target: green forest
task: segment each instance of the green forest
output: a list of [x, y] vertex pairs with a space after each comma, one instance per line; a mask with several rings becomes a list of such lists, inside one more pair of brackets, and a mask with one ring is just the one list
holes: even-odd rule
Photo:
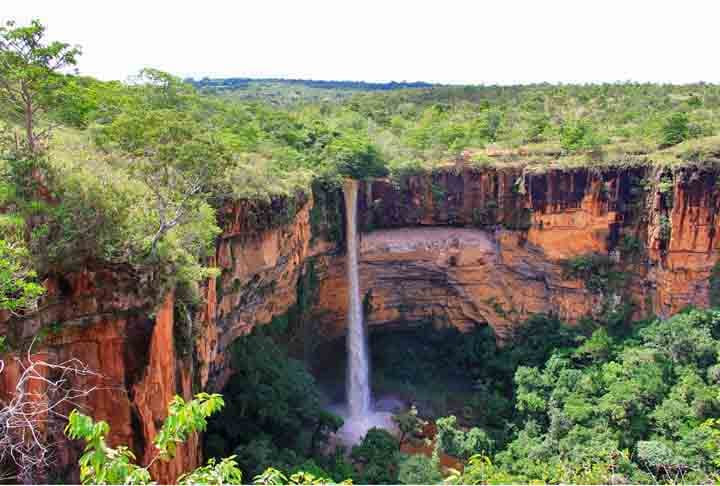
[[[342, 425], [342, 419], [320, 408], [322, 392], [304, 363], [290, 357], [282, 342], [282, 329], [262, 330], [238, 341], [232, 350], [235, 373], [221, 395], [201, 395], [191, 403], [173, 402], [170, 416], [156, 442], [161, 454], [170, 454], [164, 441], [183, 441], [193, 430], [206, 430], [204, 449], [210, 461], [206, 467], [188, 474], [181, 483], [253, 481], [257, 484], [304, 484], [353, 482], [357, 484], [524, 484], [531, 483], [610, 484], [703, 483], [716, 480], [720, 457], [720, 360], [720, 311], [688, 310], [669, 319], [643, 321], [629, 329], [595, 321], [571, 327], [549, 316], [537, 316], [518, 328], [512, 344], [500, 349], [486, 326], [464, 336], [454, 329], [418, 330], [412, 346], [405, 338], [390, 355], [387, 345], [381, 351], [406, 365], [374, 361], [378, 382], [401, 381], [418, 396], [432, 396], [432, 417], [424, 417], [415, 407], [398, 413], [393, 418], [402, 434], [398, 437], [378, 428], [369, 430], [363, 441], [347, 451], [339, 447], [327, 453], [328, 436]], [[85, 439], [89, 446], [81, 462], [84, 481], [109, 484], [150, 481], [149, 473], [130, 462], [126, 451], [112, 452], [101, 440], [108, 430], [79, 414], [68, 426], [70, 437]], [[475, 385], [442, 393], [437, 387], [454, 379], [463, 379]], [[432, 441], [422, 432], [430, 419], [438, 429]], [[445, 467], [440, 457], [452, 457], [461, 468]], [[429, 453], [407, 453], [420, 447]], [[427, 356], [427, 344], [432, 345], [432, 354]]]
[[[720, 160], [720, 84], [675, 85], [624, 83], [582, 85], [450, 86], [398, 83], [373, 87], [365, 83], [264, 80], [185, 80], [160, 70], [146, 69], [126, 81], [102, 81], [73, 72], [83, 48], [46, 38], [46, 26], [35, 20], [26, 26], [9, 22], [0, 28], [0, 313], [21, 318], [39, 310], [46, 277], [76, 271], [88, 262], [127, 266], [153, 275], [155, 303], [172, 287], [189, 308], [201, 306], [200, 285], [220, 271], [211, 264], [221, 229], [217, 215], [227, 202], [239, 200], [274, 202], [311, 196], [318, 187], [339, 189], [344, 178], [363, 179], [382, 177], [400, 183], [408, 177], [462, 164], [471, 167], [516, 167], [534, 173], [557, 168], [656, 166], [672, 171], [689, 166], [716, 166]], [[720, 311], [689, 308], [673, 317], [632, 322], [630, 314], [605, 313], [604, 320], [585, 319], [571, 326], [550, 315], [538, 315], [520, 324], [506, 344], [499, 345], [489, 325], [464, 333], [432, 322], [404, 335], [371, 335], [374, 388], [403, 390], [418, 403], [393, 415], [401, 436], [374, 428], [355, 447], [332, 447], [332, 438], [343, 419], [325, 408], [327, 399], [312, 366], [288, 345], [288, 328], [271, 324], [236, 340], [230, 349], [233, 374], [220, 394], [199, 393], [192, 401], [176, 397], [154, 443], [158, 462], [173, 458], [179, 444], [201, 431], [205, 464], [179, 478], [182, 484], [311, 484], [326, 483], [386, 484], [631, 483], [710, 483], [720, 479]], [[75, 409], [70, 416], [65, 434], [86, 444], [79, 466], [81, 482], [88, 484], [150, 484], [150, 464], [142, 464], [127, 446], [108, 444], [109, 425]], [[50, 324], [31, 337], [10, 333], [0, 337], [0, 353], [19, 351], [57, 329]], [[276, 224], [294, 217], [295, 205], [284, 204], [276, 221], [257, 224]], [[11, 460], [0, 450], [0, 464]]]

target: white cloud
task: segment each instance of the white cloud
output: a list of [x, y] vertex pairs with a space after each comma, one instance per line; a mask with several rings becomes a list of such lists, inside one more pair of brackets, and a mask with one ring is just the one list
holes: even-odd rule
[[88, 1], [80, 0], [0, 0], [0, 18], [25, 21], [38, 16], [48, 27], [50, 38], [82, 44], [81, 72], [107, 79], [123, 79], [150, 65], [183, 76], [264, 76], [382, 81], [393, 80], [417, 80], [458, 83], [579, 82], [628, 80], [667, 82], [720, 81], [720, 65], [717, 61], [717, 20], [720, 16], [720, 3], [715, 0], [666, 1], [658, 0], [444, 0], [440, 1], [400, 0], [234, 0], [179, 1], [161, 0]]

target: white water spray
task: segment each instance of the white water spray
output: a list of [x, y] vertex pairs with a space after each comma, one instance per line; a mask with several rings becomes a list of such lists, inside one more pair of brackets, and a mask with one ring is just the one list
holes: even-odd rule
[[349, 284], [348, 320], [347, 342], [348, 358], [346, 392], [349, 414], [351, 419], [358, 419], [367, 415], [370, 411], [371, 399], [370, 390], [368, 350], [366, 334], [364, 329], [363, 314], [360, 292], [358, 261], [358, 243], [356, 219], [357, 207], [358, 181], [347, 179], [344, 184], [344, 194], [346, 210], [346, 234], [347, 248], [346, 267]]

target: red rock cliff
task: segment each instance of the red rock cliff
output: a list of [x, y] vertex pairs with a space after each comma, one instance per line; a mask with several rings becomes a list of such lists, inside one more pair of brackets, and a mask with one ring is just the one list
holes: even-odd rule
[[[694, 169], [676, 170], [672, 194], [657, 183], [668, 174], [648, 167], [627, 168], [552, 170], [542, 173], [524, 173], [519, 169], [449, 169], [409, 178], [399, 184], [384, 180], [365, 184], [360, 200], [362, 225], [370, 232], [363, 236], [361, 267], [362, 288], [367, 301], [369, 325], [391, 326], [430, 318], [465, 329], [477, 324], [491, 324], [500, 336], [506, 336], [513, 325], [534, 313], [551, 313], [571, 322], [585, 315], [599, 315], [610, 307], [633, 304], [636, 317], [654, 314], [665, 317], [688, 305], [709, 306], [709, 278], [719, 255], [715, 237], [718, 196], [716, 173]], [[343, 333], [347, 289], [339, 255], [324, 262], [317, 316], [331, 335]], [[583, 279], [569, 277], [564, 261], [591, 254], [608, 256], [625, 278], [623, 285], [603, 292], [587, 288]]]
[[[710, 279], [718, 256], [717, 229], [718, 194], [716, 173], [695, 169], [676, 170], [670, 192], [657, 182], [666, 175], [660, 170], [641, 168], [554, 170], [541, 174], [524, 173], [519, 169], [447, 169], [397, 182], [379, 181], [363, 184], [358, 206], [362, 228], [361, 277], [370, 325], [397, 326], [429, 318], [465, 329], [477, 324], [491, 324], [501, 336], [507, 336], [513, 325], [534, 312], [554, 313], [570, 321], [632, 301], [637, 315], [668, 315], [689, 304], [707, 306], [710, 302]], [[0, 332], [30, 337], [43, 327], [54, 330], [37, 350], [59, 359], [74, 355], [102, 374], [102, 387], [83, 404], [94, 417], [110, 422], [112, 444], [128, 444], [146, 461], [152, 454], [152, 440], [165, 415], [167, 403], [175, 393], [188, 397], [202, 389], [218, 390], [229, 374], [225, 352], [234, 339], [286, 312], [297, 300], [299, 278], [308, 274], [310, 260], [319, 285], [310, 300], [312, 318], [325, 338], [344, 333], [347, 288], [341, 243], [328, 243], [326, 236], [342, 241], [342, 198], [321, 192], [316, 205], [305, 198], [277, 199], [268, 204], [243, 201], [227, 206], [220, 216], [223, 230], [213, 262], [222, 272], [204, 286], [205, 304], [194, 320], [190, 349], [177, 349], [173, 293], [157, 300], [154, 280], [127, 267], [88, 266], [83, 272], [48, 279], [48, 297], [42, 312], [26, 320], [0, 322]], [[603, 293], [586, 287], [585, 280], [568, 276], [562, 260], [593, 253], [609, 256], [626, 278], [621, 286]], [[160, 482], [173, 482], [180, 472], [200, 463], [201, 455], [195, 438], [182, 448], [174, 461], [156, 466], [155, 472]], [[61, 448], [59, 461], [71, 474], [79, 450], [76, 446]], [[7, 371], [0, 381], [0, 400], [12, 387], [12, 375]]]

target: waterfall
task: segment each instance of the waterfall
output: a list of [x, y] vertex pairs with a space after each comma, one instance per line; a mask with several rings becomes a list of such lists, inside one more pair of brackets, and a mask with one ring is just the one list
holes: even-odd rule
[[348, 179], [344, 183], [344, 193], [346, 212], [346, 233], [347, 249], [346, 266], [348, 282], [348, 322], [346, 344], [348, 355], [346, 386], [346, 405], [336, 408], [338, 414], [343, 417], [344, 423], [337, 436], [340, 443], [351, 446], [360, 442], [367, 431], [374, 427], [395, 430], [395, 425], [392, 420], [392, 414], [385, 410], [375, 410], [371, 401], [370, 382], [370, 368], [367, 337], [363, 320], [363, 311], [360, 291], [358, 261], [359, 257], [357, 224], [356, 220], [357, 212], [358, 181]]
[[367, 416], [370, 411], [371, 403], [369, 373], [368, 347], [366, 333], [364, 328], [362, 303], [360, 295], [358, 260], [359, 255], [356, 216], [357, 208], [358, 182], [348, 178], [344, 184], [344, 193], [346, 212], [346, 233], [347, 249], [346, 266], [349, 285], [347, 346], [348, 358], [346, 388], [346, 395], [350, 417], [355, 419]]

